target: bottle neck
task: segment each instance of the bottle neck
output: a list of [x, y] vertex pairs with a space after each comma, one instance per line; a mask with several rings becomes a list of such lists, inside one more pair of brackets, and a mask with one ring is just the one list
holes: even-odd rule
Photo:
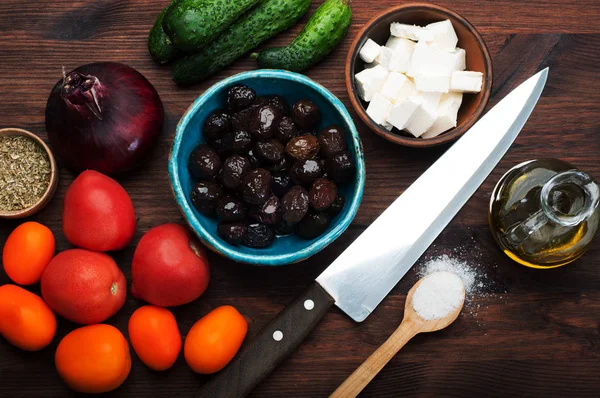
[[568, 226], [575, 226], [588, 219], [594, 212], [598, 208], [600, 200], [600, 186], [587, 174], [577, 170], [570, 170], [558, 174], [553, 177], [543, 186], [541, 193], [541, 207], [546, 216], [553, 222], [559, 225]]

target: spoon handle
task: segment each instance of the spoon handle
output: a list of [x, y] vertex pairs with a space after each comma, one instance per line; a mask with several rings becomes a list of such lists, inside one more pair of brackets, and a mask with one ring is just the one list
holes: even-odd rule
[[419, 333], [419, 325], [409, 320], [405, 320], [401, 324], [389, 338], [338, 387], [329, 398], [353, 398], [357, 396], [383, 368], [398, 352], [401, 348], [417, 334]]

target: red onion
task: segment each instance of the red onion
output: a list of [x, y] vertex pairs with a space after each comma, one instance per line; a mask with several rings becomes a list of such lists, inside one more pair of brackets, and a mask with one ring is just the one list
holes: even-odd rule
[[64, 165], [75, 172], [91, 169], [108, 175], [112, 175], [127, 171], [141, 164], [156, 143], [162, 130], [164, 119], [164, 108], [157, 92], [150, 82], [133, 68], [119, 63], [102, 62], [82, 66], [63, 76], [53, 89], [48, 99], [46, 110], [46, 127], [49, 139], [55, 154]]

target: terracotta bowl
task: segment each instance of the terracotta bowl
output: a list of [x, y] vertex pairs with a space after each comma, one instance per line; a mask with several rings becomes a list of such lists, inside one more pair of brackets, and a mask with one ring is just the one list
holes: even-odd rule
[[[389, 9], [376, 16], [363, 27], [354, 40], [350, 48], [346, 64], [346, 85], [353, 107], [366, 125], [378, 135], [396, 144], [413, 147], [429, 147], [447, 143], [457, 139], [467, 131], [478, 119], [482, 114], [488, 102], [491, 93], [492, 81], [492, 63], [488, 48], [481, 36], [474, 27], [464, 18], [451, 10], [438, 6], [419, 3], [411, 3]], [[465, 94], [458, 116], [458, 122], [456, 127], [436, 137], [428, 139], [416, 138], [405, 132], [401, 132], [395, 129], [391, 132], [372, 121], [366, 112], [368, 104], [359, 97], [355, 82], [354, 76], [364, 69], [364, 63], [359, 56], [359, 51], [369, 38], [380, 44], [384, 44], [390, 36], [390, 23], [397, 22], [408, 24], [425, 25], [447, 19], [451, 21], [458, 37], [458, 46], [466, 50], [467, 58], [467, 70], [482, 72], [484, 76], [482, 91], [477, 94]]]
[[0, 210], [0, 219], [17, 219], [31, 216], [42, 210], [51, 200], [57, 188], [59, 176], [57, 164], [53, 154], [50, 149], [44, 141], [36, 135], [28, 131], [16, 128], [7, 128], [3, 129], [0, 129], [0, 136], [14, 136], [16, 135], [25, 136], [31, 139], [40, 145], [47, 153], [51, 168], [50, 182], [46, 190], [40, 199], [35, 204], [28, 208], [15, 211], [4, 211]]

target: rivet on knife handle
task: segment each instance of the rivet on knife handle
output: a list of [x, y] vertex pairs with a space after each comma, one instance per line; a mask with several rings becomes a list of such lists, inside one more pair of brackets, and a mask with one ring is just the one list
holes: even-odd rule
[[334, 300], [317, 282], [313, 282], [307, 289], [290, 304], [250, 342], [244, 346], [238, 355], [228, 366], [205, 385], [200, 392], [200, 397], [230, 397], [235, 398], [247, 395], [288, 356], [292, 353], [314, 328], [334, 304]]

